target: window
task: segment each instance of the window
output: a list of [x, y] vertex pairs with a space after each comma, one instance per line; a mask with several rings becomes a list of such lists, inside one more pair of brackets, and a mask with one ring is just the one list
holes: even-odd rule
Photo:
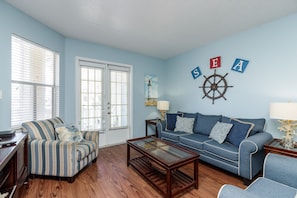
[[14, 35], [13, 35], [11, 40], [12, 46], [12, 51], [11, 60], [12, 64], [11, 79], [11, 124], [12, 128], [19, 127], [24, 122], [32, 120], [37, 120], [50, 118], [59, 115], [59, 54], [29, 41]]

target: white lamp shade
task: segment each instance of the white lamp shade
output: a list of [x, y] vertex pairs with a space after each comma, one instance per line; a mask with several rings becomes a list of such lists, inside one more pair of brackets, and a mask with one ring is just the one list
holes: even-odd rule
[[270, 117], [271, 119], [288, 120], [297, 120], [297, 103], [292, 103], [288, 102], [286, 103], [271, 103], [270, 106]]
[[160, 110], [167, 110], [165, 111], [169, 110], [169, 102], [167, 101], [158, 101], [157, 104], [157, 109]]

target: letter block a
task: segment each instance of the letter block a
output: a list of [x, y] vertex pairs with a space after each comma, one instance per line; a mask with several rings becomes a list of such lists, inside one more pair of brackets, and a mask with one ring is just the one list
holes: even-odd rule
[[231, 69], [231, 70], [239, 72], [244, 73], [245, 70], [249, 62], [248, 60], [245, 60], [237, 58], [234, 63]]

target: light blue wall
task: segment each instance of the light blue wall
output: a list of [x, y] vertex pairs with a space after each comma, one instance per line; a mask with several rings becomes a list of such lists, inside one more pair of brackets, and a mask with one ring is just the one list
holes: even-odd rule
[[75, 75], [76, 77], [76, 57], [82, 57], [117, 63], [127, 64], [133, 66], [133, 137], [140, 137], [145, 135], [145, 124], [144, 120], [146, 119], [156, 111], [156, 107], [144, 107], [144, 76], [148, 74], [157, 76], [159, 80], [159, 97], [162, 98], [164, 94], [163, 86], [164, 88], [163, 69], [164, 62], [161, 60], [121, 50], [94, 44], [72, 39], [66, 39], [65, 46], [66, 55], [65, 58], [65, 80], [66, 84], [65, 95], [65, 121], [73, 123], [76, 121], [75, 111], [76, 95], [75, 83], [76, 83]]
[[0, 88], [3, 92], [3, 99], [0, 99], [0, 130], [5, 130], [10, 128], [10, 114], [11, 88], [10, 84], [11, 76], [11, 34], [16, 34], [46, 47], [60, 53], [61, 76], [60, 84], [61, 82], [60, 116], [66, 120], [66, 122], [74, 123], [76, 119], [75, 114], [76, 91], [75, 88], [75, 60], [76, 56], [102, 60], [107, 61], [128, 64], [133, 66], [133, 128], [134, 137], [139, 137], [145, 134], [144, 120], [155, 115], [156, 107], [144, 107], [144, 77], [146, 74], [155, 75], [159, 78], [159, 95], [161, 99], [164, 95], [164, 88], [163, 72], [162, 68], [164, 64], [162, 60], [108, 47], [80, 41], [64, 37], [46, 26], [38, 22], [27, 15], [17, 10], [4, 2], [0, 1], [0, 23], [1, 27], [0, 32], [0, 51], [1, 57]]
[[[267, 119], [266, 130], [270, 132], [276, 137], [283, 135], [276, 129], [278, 123], [269, 119], [269, 104], [272, 102], [284, 102], [288, 101], [297, 102], [297, 64], [296, 60], [297, 56], [297, 14], [295, 14], [264, 25], [249, 30], [233, 36], [196, 49], [168, 60], [166, 63], [166, 92], [171, 104], [171, 110], [175, 111], [179, 110], [193, 112], [199, 112], [207, 114], [221, 114], [232, 117], [237, 117], [254, 118], [263, 117]], [[228, 100], [220, 99], [216, 100], [213, 106], [210, 99], [202, 99], [204, 94], [201, 88], [205, 78], [202, 76], [195, 80], [192, 77], [190, 71], [197, 66], [200, 66], [203, 74], [207, 77], [213, 73], [213, 70], [209, 69], [209, 59], [217, 56], [221, 56], [222, 62], [221, 68], [217, 69], [217, 73], [222, 75], [229, 73], [226, 78], [229, 85], [235, 86], [228, 89], [225, 96]], [[242, 58], [250, 61], [246, 70], [243, 74], [230, 70], [236, 58]]]
[[[61, 35], [34, 20], [30, 17], [20, 12], [14, 8], [2, 1], [0, 1], [0, 27], [1, 25], [0, 34], [0, 58], [1, 62], [0, 69], [1, 67], [0, 76], [0, 88], [3, 92], [3, 97], [0, 101], [0, 130], [5, 130], [10, 129], [11, 105], [10, 106], [11, 96], [11, 85], [10, 87], [11, 79], [11, 35], [14, 34], [25, 38], [48, 48], [59, 53], [60, 53], [60, 60], [62, 69], [61, 73], [63, 76], [64, 58], [64, 37]], [[62, 80], [61, 84], [62, 88], [64, 86]], [[61, 97], [63, 99], [63, 92]]]
[[[144, 136], [144, 119], [156, 116], [156, 107], [144, 107], [144, 78], [145, 74], [157, 75], [159, 80], [159, 99], [170, 99], [170, 112], [179, 110], [209, 114], [221, 114], [232, 117], [264, 117], [267, 121], [266, 130], [270, 132], [277, 138], [282, 134], [276, 130], [277, 122], [269, 120], [269, 103], [277, 101], [290, 101], [297, 102], [297, 93], [296, 89], [297, 81], [296, 75], [297, 71], [296, 59], [297, 55], [297, 24], [297, 14], [282, 18], [278, 20], [249, 30], [233, 36], [190, 51], [165, 61], [105, 46], [93, 44], [64, 37], [28, 16], [18, 11], [0, 0], [0, 51], [1, 57], [0, 88], [3, 92], [3, 97], [0, 101], [0, 130], [10, 129], [10, 107], [11, 43], [10, 38], [13, 33], [40, 44], [60, 53], [61, 57], [61, 116], [68, 122], [76, 122], [75, 111], [76, 94], [75, 85], [75, 60], [76, 56], [133, 65], [133, 121], [134, 137]], [[222, 75], [229, 73], [226, 78], [228, 83], [234, 87], [229, 89], [225, 95], [227, 102], [222, 99], [216, 100], [213, 106], [210, 99], [201, 99], [203, 95], [202, 90], [199, 86], [203, 85], [204, 77], [194, 80], [189, 72], [199, 65], [204, 75], [209, 76], [214, 72], [209, 69], [209, 59], [220, 55], [222, 59], [222, 67], [216, 71]], [[236, 58], [242, 58], [250, 61], [244, 74], [231, 71], [231, 66]]]

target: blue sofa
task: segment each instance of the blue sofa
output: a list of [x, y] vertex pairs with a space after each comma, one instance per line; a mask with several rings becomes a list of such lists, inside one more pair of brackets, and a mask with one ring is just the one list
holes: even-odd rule
[[[177, 113], [166, 113], [166, 121], [160, 121], [157, 125], [158, 137], [162, 139], [179, 145], [198, 152], [201, 160], [223, 169], [240, 176], [243, 178], [245, 183], [249, 182], [261, 171], [265, 155], [263, 145], [273, 139], [272, 135], [264, 131], [265, 120], [264, 118], [254, 119], [234, 119], [219, 115], [206, 115], [199, 113], [191, 113], [179, 112]], [[222, 142], [218, 142], [216, 138], [209, 137], [215, 127], [219, 137], [222, 134], [220, 130], [224, 128], [220, 126], [223, 122], [224, 125], [230, 125], [231, 127], [225, 138]], [[191, 126], [180, 125], [180, 120], [183, 119], [182, 121], [189, 120], [193, 121], [193, 125]], [[189, 132], [187, 127], [192, 127]], [[179, 127], [175, 124], [179, 123]], [[245, 130], [247, 133], [241, 132]], [[184, 126], [184, 132], [182, 130]]]
[[297, 198], [297, 159], [281, 155], [269, 153], [266, 157], [263, 167], [263, 177], [258, 178], [251, 184], [245, 189], [240, 188], [235, 186], [226, 184], [221, 187], [218, 194], [217, 198], [262, 198]]

